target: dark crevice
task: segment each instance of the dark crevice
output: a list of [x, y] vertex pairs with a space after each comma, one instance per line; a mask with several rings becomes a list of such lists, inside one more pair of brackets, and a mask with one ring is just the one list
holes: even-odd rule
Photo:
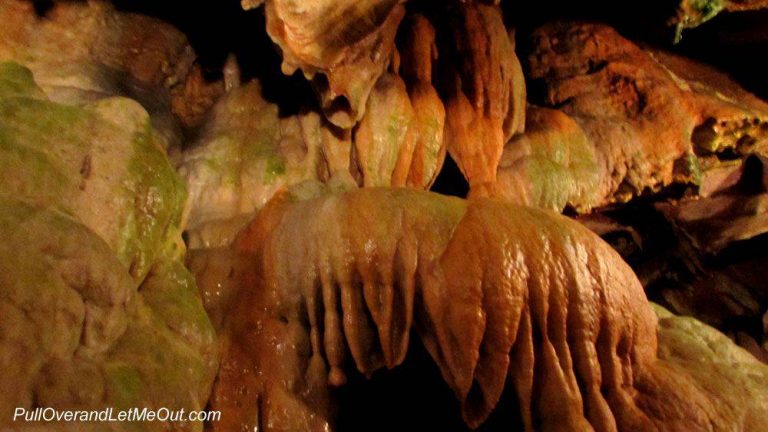
[[450, 155], [446, 155], [445, 161], [433, 185], [430, 190], [440, 194], [465, 198], [469, 192], [469, 185], [456, 163]]
[[46, 17], [47, 13], [53, 8], [54, 4], [53, 0], [34, 0], [33, 5], [35, 12], [38, 16], [38, 17], [42, 18]]
[[458, 402], [450, 389], [442, 379], [439, 371], [426, 350], [414, 333], [411, 338], [408, 354], [405, 362], [400, 366], [391, 370], [383, 369], [375, 372], [369, 380], [358, 373], [349, 373], [347, 385], [333, 390], [338, 402], [338, 411], [336, 419], [336, 430], [340, 432], [357, 431], [379, 432], [429, 430], [464, 432], [469, 430], [462, 421]]
[[[458, 401], [442, 377], [438, 368], [416, 334], [411, 334], [407, 358], [403, 364], [391, 370], [383, 369], [375, 372], [369, 380], [358, 373], [350, 373], [348, 382], [345, 386], [332, 390], [338, 402], [338, 414], [336, 418], [336, 431], [341, 432], [361, 431], [372, 432], [417, 431], [465, 432], [471, 431], [464, 423]], [[508, 385], [495, 409], [486, 422], [475, 430], [480, 432], [502, 430], [512, 432], [523, 431], [515, 391]]]
[[288, 77], [281, 72], [281, 57], [278, 49], [267, 34], [263, 8], [245, 12], [241, 7], [239, 0], [223, 0], [216, 2], [206, 2], [173, 0], [159, 2], [152, 0], [113, 0], [119, 10], [139, 13], [158, 18], [171, 24], [184, 32], [197, 55], [197, 62], [201, 66], [205, 80], [215, 81], [223, 78], [222, 70], [229, 54], [234, 54], [240, 67], [241, 79], [246, 82], [255, 78], [261, 82], [263, 95], [266, 100], [279, 106], [281, 117], [297, 114], [302, 107], [317, 107], [315, 96], [308, 81], [298, 72]]

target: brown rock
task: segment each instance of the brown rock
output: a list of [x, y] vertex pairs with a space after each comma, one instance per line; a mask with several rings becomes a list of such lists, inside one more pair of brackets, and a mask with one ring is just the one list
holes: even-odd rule
[[765, 145], [768, 116], [768, 105], [746, 92], [724, 75], [705, 66], [654, 50], [643, 49], [623, 38], [611, 28], [596, 24], [555, 23], [542, 27], [533, 34], [533, 50], [529, 60], [532, 79], [544, 88], [543, 101], [545, 105], [557, 108], [570, 117], [582, 128], [595, 150], [601, 182], [596, 187], [599, 205], [625, 201], [648, 191], [657, 191], [673, 183], [696, 183], [700, 181], [698, 170], [716, 167], [721, 163], [715, 155], [732, 150], [743, 155], [759, 150]]
[[496, 172], [505, 142], [515, 134], [523, 131], [525, 126], [525, 82], [519, 62], [515, 54], [515, 44], [508, 34], [499, 7], [473, 2], [447, 6], [435, 23], [439, 26], [438, 49], [440, 63], [437, 71], [446, 111], [446, 124], [445, 133], [447, 149], [469, 182], [472, 194], [479, 196], [489, 195], [496, 180]]
[[355, 125], [363, 116], [367, 99], [379, 77], [386, 69], [394, 49], [395, 34], [405, 11], [401, 0], [368, 0], [351, 2], [336, 0], [323, 0], [306, 3], [282, 0], [267, 0], [265, 6], [268, 32], [273, 41], [281, 48], [283, 56], [283, 72], [290, 75], [300, 68], [305, 76], [312, 81], [319, 95], [322, 109], [329, 121], [340, 128], [348, 129]]
[[181, 137], [170, 104], [170, 91], [184, 82], [196, 57], [184, 34], [168, 24], [157, 19], [137, 14], [119, 12], [109, 3], [101, 1], [77, 2], [55, 2], [44, 18], [37, 16], [32, 1], [10, 0], [0, 3], [0, 20], [4, 23], [0, 30], [0, 61], [15, 61], [31, 69], [37, 82], [52, 101], [68, 104], [81, 104], [112, 96], [126, 96], [139, 101], [152, 116], [153, 125], [165, 139], [166, 147], [179, 146]]
[[[480, 425], [496, 404], [509, 375], [527, 428], [586, 428], [652, 430], [656, 423], [637, 407], [631, 390], [633, 373], [655, 370], [655, 322], [638, 281], [612, 250], [581, 226], [552, 213], [485, 200], [464, 201], [416, 191], [369, 189], [299, 201], [287, 194], [273, 200], [239, 238], [236, 247], [250, 258], [257, 277], [243, 281], [251, 302], [230, 317], [233, 342], [226, 357], [213, 400], [230, 416], [273, 418], [273, 427], [298, 428], [293, 422], [305, 418], [329, 418], [312, 397], [323, 397], [325, 384], [339, 385], [345, 382], [343, 368], [348, 357], [364, 375], [382, 366], [393, 367], [404, 361], [412, 324], [438, 365], [443, 376], [461, 402], [465, 420], [472, 427]], [[299, 406], [298, 415], [279, 424], [281, 410]], [[258, 414], [237, 408], [251, 406], [256, 397], [263, 407]], [[310, 327], [295, 334], [294, 325], [306, 321]], [[279, 363], [273, 363], [276, 352], [284, 355]], [[243, 395], [225, 401], [224, 397], [232, 394]], [[294, 233], [304, 233], [297, 243]], [[534, 230], [541, 236], [527, 235]]]

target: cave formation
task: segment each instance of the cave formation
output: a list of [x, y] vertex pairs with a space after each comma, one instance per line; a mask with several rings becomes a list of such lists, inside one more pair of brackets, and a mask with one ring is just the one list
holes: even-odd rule
[[[19, 431], [316, 431], [398, 430], [493, 431], [768, 431], [768, 293], [764, 275], [768, 257], [768, 5], [764, 0], [661, 0], [630, 6], [606, 2], [427, 0], [58, 1], [4, 0], [0, 5], [0, 378], [0, 430]], [[60, 411], [158, 409], [217, 412], [221, 418], [198, 421], [175, 418], [144, 422], [28, 421], [14, 413], [48, 408]]]

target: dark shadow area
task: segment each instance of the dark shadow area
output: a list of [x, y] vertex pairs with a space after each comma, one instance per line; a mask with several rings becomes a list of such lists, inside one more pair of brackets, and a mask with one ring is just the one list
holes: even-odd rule
[[648, 42], [656, 41], [660, 43], [665, 43], [673, 39], [674, 31], [665, 25], [669, 17], [675, 14], [675, 3], [667, 0], [652, 0], [640, 3], [631, 3], [602, 0], [570, 1], [566, 0], [551, 0], [549, 1], [502, 1], [502, 7], [507, 25], [516, 28], [519, 34], [525, 34], [545, 23], [560, 20], [570, 20], [600, 22], [608, 24], [616, 28], [624, 35], [631, 38], [641, 38]]
[[718, 262], [722, 265], [735, 264], [749, 260], [757, 260], [763, 258], [768, 262], [768, 234], [761, 234], [750, 239], [737, 241], [730, 244], [721, 251], [718, 256]]
[[461, 172], [454, 160], [447, 154], [443, 165], [435, 181], [430, 189], [430, 191], [445, 195], [454, 196], [465, 198], [469, 191], [469, 184]]
[[[527, 37], [532, 30], [548, 22], [562, 20], [601, 22], [616, 28], [623, 36], [633, 41], [648, 44], [710, 65], [730, 75], [748, 90], [763, 98], [768, 98], [768, 82], [765, 78], [768, 73], [768, 10], [735, 13], [723, 12], [697, 28], [684, 30], [680, 43], [674, 44], [674, 29], [668, 23], [670, 18], [676, 15], [674, 1], [660, 0], [638, 3], [613, 2], [604, 0], [595, 0], [580, 2], [554, 0], [539, 2], [502, 1], [502, 6], [508, 26], [516, 28], [518, 56], [524, 61], [530, 51]], [[532, 93], [536, 101], [535, 87]]]
[[53, 0], [34, 0], [33, 5], [35, 12], [39, 17], [44, 18], [54, 5]]
[[420, 430], [430, 430], [450, 432], [468, 431], [461, 418], [459, 405], [452, 392], [442, 379], [439, 371], [425, 349], [416, 336], [412, 335], [406, 362], [392, 370], [381, 370], [374, 373], [370, 380], [358, 373], [348, 373], [349, 383], [335, 391], [339, 406], [337, 421], [337, 432], [351, 432], [355, 431], [382, 432]]
[[676, 52], [711, 65], [728, 73], [748, 90], [763, 98], [768, 99], [768, 29], [768, 10], [762, 10], [738, 13], [723, 13], [698, 28], [686, 31], [681, 42], [674, 48]]
[[[558, 0], [539, 2], [521, 2], [505, 0], [502, 4], [507, 24], [516, 29], [518, 54], [524, 64], [529, 51], [528, 36], [532, 30], [547, 22], [558, 20], [571, 20], [603, 22], [614, 27], [623, 35], [634, 41], [650, 44], [675, 53], [710, 64], [730, 74], [749, 90], [764, 98], [768, 98], [768, 80], [764, 79], [768, 72], [768, 11], [757, 11], [745, 13], [723, 13], [698, 28], [685, 30], [681, 43], [673, 45], [674, 31], [667, 23], [675, 13], [675, 2], [656, 0], [635, 4], [603, 0], [593, 0], [581, 2]], [[238, 0], [157, 1], [151, 0], [113, 0], [118, 8], [157, 17], [174, 25], [186, 34], [197, 53], [207, 79], [214, 80], [221, 78], [221, 71], [227, 57], [231, 52], [237, 56], [244, 80], [258, 78], [264, 85], [265, 98], [281, 107], [281, 115], [295, 114], [301, 105], [317, 106], [316, 99], [310, 85], [299, 72], [287, 77], [281, 73], [279, 51], [265, 32], [263, 8], [250, 11], [243, 11]], [[429, 15], [444, 8], [443, 0], [409, 1], [408, 9]], [[52, 4], [49, 0], [37, 0], [34, 5], [43, 16]], [[530, 100], [535, 102], [540, 99], [535, 83], [529, 83]]]
[[236, 56], [241, 72], [243, 82], [256, 78], [261, 82], [265, 99], [278, 105], [282, 116], [297, 114], [301, 106], [312, 106], [316, 104], [314, 94], [310, 85], [300, 72], [287, 76], [280, 71], [281, 57], [278, 49], [272, 42], [266, 32], [263, 8], [244, 12], [238, 0], [196, 1], [114, 0], [114, 4], [121, 10], [139, 13], [161, 19], [175, 26], [185, 33], [196, 53], [206, 79], [213, 81], [222, 78], [222, 69], [230, 53]]
[[[459, 404], [453, 393], [443, 380], [437, 367], [416, 335], [412, 335], [406, 362], [392, 370], [379, 370], [369, 380], [357, 373], [349, 375], [349, 383], [335, 392], [339, 405], [336, 427], [338, 432], [394, 432], [417, 431], [470, 432], [461, 417]], [[485, 423], [476, 432], [502, 431], [515, 432], [522, 429], [513, 392], [507, 389], [496, 409]]]

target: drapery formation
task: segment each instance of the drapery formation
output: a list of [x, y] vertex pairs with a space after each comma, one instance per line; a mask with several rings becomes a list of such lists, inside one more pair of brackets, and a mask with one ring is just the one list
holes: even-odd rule
[[328, 386], [344, 385], [347, 364], [368, 375], [380, 367], [394, 368], [404, 360], [413, 327], [460, 402], [464, 420], [473, 428], [481, 424], [495, 407], [505, 387], [516, 394], [525, 430], [663, 430], [667, 421], [695, 431], [716, 420], [700, 409], [722, 402], [693, 385], [689, 377], [669, 374], [669, 365], [657, 359], [656, 319], [637, 279], [614, 251], [581, 225], [545, 211], [485, 200], [464, 201], [423, 192], [392, 189], [371, 189], [333, 194], [306, 189], [293, 194], [281, 194], [268, 204], [236, 240], [235, 247], [241, 255], [241, 306], [225, 328], [229, 337], [221, 375], [214, 391], [214, 406], [241, 422], [255, 421], [268, 429], [322, 429], [330, 420]]

